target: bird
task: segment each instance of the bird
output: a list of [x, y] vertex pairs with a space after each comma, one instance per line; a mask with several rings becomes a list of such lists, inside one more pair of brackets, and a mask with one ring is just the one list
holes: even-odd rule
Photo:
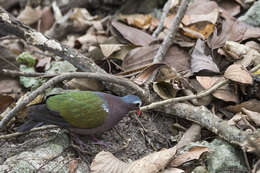
[[42, 103], [35, 105], [30, 106], [28, 110], [27, 121], [16, 129], [18, 132], [22, 132], [27, 131], [35, 127], [41, 126], [45, 124], [53, 124], [68, 129], [72, 132], [76, 134], [83, 135], [98, 135], [114, 127], [123, 117], [127, 115], [129, 111], [137, 110], [139, 113], [142, 103], [141, 99], [135, 95], [128, 95], [121, 97], [101, 92], [93, 91], [68, 91], [66, 92], [50, 96]]

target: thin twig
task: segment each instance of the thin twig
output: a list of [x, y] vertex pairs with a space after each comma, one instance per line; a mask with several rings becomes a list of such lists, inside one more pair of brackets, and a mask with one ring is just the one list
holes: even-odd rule
[[95, 79], [101, 81], [105, 81], [123, 86], [129, 90], [131, 90], [136, 93], [136, 94], [142, 98], [145, 98], [145, 96], [142, 89], [130, 81], [124, 78], [113, 76], [114, 75], [96, 73], [80, 72], [75, 72], [73, 73], [65, 73], [61, 75], [54, 77], [31, 93], [26, 97], [9, 112], [7, 113], [0, 123], [0, 129], [4, 129], [9, 121], [21, 110], [29, 103], [46, 89], [49, 88], [62, 81], [74, 78], [84, 78]]
[[44, 73], [30, 72], [24, 72], [12, 70], [3, 69], [2, 72], [3, 75], [9, 75], [13, 77], [18, 76], [33, 77], [43, 77], [47, 78], [54, 77], [59, 75], [61, 74], [48, 74]]
[[201, 98], [210, 94], [215, 91], [219, 88], [228, 83], [229, 81], [230, 80], [226, 79], [222, 81], [221, 81], [214, 85], [210, 88], [201, 92], [200, 93], [196, 95], [192, 95], [180, 97], [164, 100], [162, 101], [154, 102], [149, 105], [141, 107], [141, 111], [145, 111], [151, 109], [157, 108], [163, 106], [165, 106], [167, 104], [179, 102], [193, 99], [200, 98]]
[[247, 155], [246, 150], [242, 149], [244, 150], [242, 150], [244, 158], [247, 168], [250, 173], [251, 169], [248, 159]]
[[165, 4], [163, 8], [163, 11], [161, 16], [159, 25], [158, 26], [154, 32], [153, 32], [152, 36], [155, 38], [157, 38], [159, 34], [163, 28], [166, 17], [170, 9], [171, 4], [172, 0], [168, 0]]
[[32, 132], [41, 131], [49, 129], [59, 128], [58, 126], [54, 125], [48, 125], [44, 126], [31, 129], [30, 131], [22, 132], [17, 132], [5, 135], [1, 135], [0, 137], [0, 141], [2, 139], [8, 139], [24, 135], [28, 134]]
[[159, 49], [157, 52], [156, 56], [154, 58], [153, 63], [163, 62], [162, 61], [169, 48], [172, 44], [175, 38], [176, 33], [180, 23], [185, 13], [189, 3], [192, 0], [182, 0], [181, 4], [176, 15], [173, 20], [171, 24], [169, 33], [168, 33]]
[[[176, 15], [173, 20], [170, 27], [169, 32], [165, 38], [164, 38], [163, 42], [159, 48], [153, 60], [153, 63], [157, 63], [162, 62], [168, 50], [173, 43], [174, 40], [181, 21], [185, 13], [189, 3], [192, 0], [182, 0], [181, 4], [178, 10]], [[154, 81], [156, 76], [158, 72], [158, 69], [152, 73], [152, 74], [149, 79], [149, 81]]]

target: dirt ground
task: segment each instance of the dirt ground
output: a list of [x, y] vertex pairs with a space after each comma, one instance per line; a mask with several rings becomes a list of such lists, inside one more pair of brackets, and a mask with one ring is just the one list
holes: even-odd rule
[[[135, 160], [140, 158], [154, 151], [157, 151], [163, 148], [168, 148], [174, 146], [180, 138], [182, 134], [182, 131], [172, 129], [172, 124], [177, 122], [175, 117], [169, 117], [159, 114], [161, 113], [153, 114], [155, 113], [145, 114], [143, 113], [137, 120], [136, 115], [132, 114], [126, 117], [116, 126], [116, 130], [113, 129], [97, 137], [98, 139], [103, 141], [109, 145], [106, 146], [93, 144], [93, 140], [86, 139], [81, 137], [87, 146], [84, 151], [80, 150], [81, 154], [77, 148], [75, 148], [68, 151], [73, 152], [75, 157], [84, 156], [90, 164], [91, 163], [96, 154], [103, 150], [105, 151], [109, 151], [115, 155], [115, 156], [123, 161]], [[50, 135], [53, 136], [53, 132], [50, 130], [45, 130], [47, 131], [35, 132], [27, 135], [14, 138], [5, 141], [1, 141], [0, 146], [1, 144], [0, 153], [1, 153], [0, 160], [0, 164], [9, 157], [24, 151], [28, 151], [36, 146], [46, 142], [50, 139], [46, 138]]]

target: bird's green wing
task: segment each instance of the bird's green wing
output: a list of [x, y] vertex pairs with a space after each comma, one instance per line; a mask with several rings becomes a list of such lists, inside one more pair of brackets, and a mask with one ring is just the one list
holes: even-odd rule
[[95, 92], [85, 91], [75, 91], [71, 92], [68, 92], [53, 96], [49, 97], [46, 102], [48, 109], [58, 112], [62, 118], [63, 118], [69, 123], [73, 126], [79, 128], [94, 128], [99, 126], [103, 124], [106, 116], [108, 112], [107, 104], [103, 98], [96, 93]]

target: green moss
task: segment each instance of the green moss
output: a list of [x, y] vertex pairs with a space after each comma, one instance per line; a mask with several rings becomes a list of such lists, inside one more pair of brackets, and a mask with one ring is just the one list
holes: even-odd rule
[[24, 64], [29, 67], [33, 67], [36, 63], [36, 58], [32, 56], [29, 52], [24, 52], [22, 53], [18, 56], [16, 60], [18, 60], [16, 61], [22, 64]]

